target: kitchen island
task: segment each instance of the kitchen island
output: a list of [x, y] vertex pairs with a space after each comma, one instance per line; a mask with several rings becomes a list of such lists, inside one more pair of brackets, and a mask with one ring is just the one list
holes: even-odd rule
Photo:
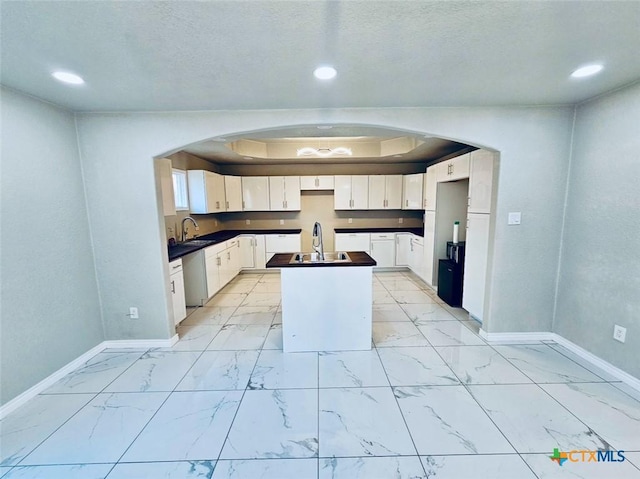
[[285, 352], [359, 350], [370, 350], [372, 338], [372, 270], [376, 263], [366, 252], [347, 252], [348, 260], [322, 261], [306, 261], [293, 259], [297, 255], [293, 253], [276, 254], [266, 264], [266, 268], [281, 268], [283, 348]]

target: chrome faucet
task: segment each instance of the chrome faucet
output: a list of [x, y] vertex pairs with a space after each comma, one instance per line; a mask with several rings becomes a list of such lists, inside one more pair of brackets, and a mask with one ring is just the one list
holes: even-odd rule
[[319, 256], [319, 260], [324, 261], [325, 259], [323, 245], [322, 233], [322, 229], [320, 223], [316, 222], [313, 227], [312, 238], [312, 245], [313, 249], [317, 252]]
[[196, 221], [192, 217], [188, 216], [182, 220], [181, 227], [182, 242], [186, 241], [188, 232], [188, 230], [185, 226], [185, 221], [189, 220], [194, 224], [196, 232], [197, 231], [199, 231], [199, 227]]

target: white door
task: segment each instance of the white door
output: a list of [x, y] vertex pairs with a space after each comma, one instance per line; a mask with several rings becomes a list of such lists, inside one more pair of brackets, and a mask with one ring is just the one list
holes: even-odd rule
[[344, 210], [351, 209], [351, 176], [339, 175], [334, 177], [334, 210]]
[[403, 193], [404, 199], [402, 208], [407, 210], [414, 209], [421, 209], [423, 202], [422, 194], [423, 178], [423, 174], [419, 173], [418, 174], [406, 175], [404, 177], [404, 182]]
[[238, 239], [240, 247], [240, 267], [244, 269], [251, 269], [255, 268], [255, 236], [240, 236]]
[[423, 278], [429, 285], [434, 285], [434, 269], [438, 266], [434, 264], [435, 233], [436, 211], [425, 211], [424, 234], [424, 274]]
[[424, 209], [426, 210], [435, 211], [436, 207], [437, 190], [438, 172], [438, 167], [435, 165], [428, 168], [424, 176], [424, 189], [423, 193], [424, 201]]
[[244, 211], [269, 211], [269, 182], [268, 177], [242, 177], [242, 186], [243, 208]]
[[494, 154], [485, 150], [477, 150], [471, 153], [469, 187], [469, 204], [468, 213], [491, 213], [492, 187]]
[[401, 175], [387, 175], [385, 179], [385, 187], [386, 205], [386, 209], [402, 209], [402, 203], [403, 176]]
[[368, 188], [369, 184], [367, 175], [356, 175], [351, 177], [351, 183], [352, 209], [368, 209]]
[[467, 227], [465, 249], [465, 257], [463, 291], [462, 305], [472, 316], [481, 321], [483, 320], [483, 313], [488, 255], [489, 237], [490, 215], [486, 214], [478, 214], [470, 213], [467, 219]]
[[408, 233], [396, 233], [396, 257], [395, 266], [408, 266], [409, 264], [410, 241], [411, 235]]
[[386, 207], [386, 196], [385, 191], [386, 179], [385, 175], [369, 175], [368, 180], [368, 209], [376, 210], [385, 209]]
[[281, 211], [286, 209], [285, 204], [285, 177], [277, 176], [279, 177], [269, 177], [269, 202], [271, 211]]
[[226, 211], [242, 211], [242, 181], [240, 176], [224, 176], [225, 193], [226, 201]]
[[377, 263], [377, 267], [393, 267], [395, 264], [395, 241], [392, 239], [388, 240], [372, 240], [370, 254]]
[[292, 211], [300, 211], [301, 207], [301, 195], [300, 176], [285, 176], [284, 179], [284, 190], [285, 210]]

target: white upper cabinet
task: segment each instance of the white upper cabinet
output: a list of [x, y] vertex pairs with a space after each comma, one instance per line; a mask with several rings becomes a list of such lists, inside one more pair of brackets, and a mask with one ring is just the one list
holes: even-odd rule
[[165, 158], [156, 160], [156, 166], [159, 180], [162, 199], [163, 211], [164, 216], [171, 216], [176, 215], [175, 199], [174, 194], [172, 170], [172, 165], [171, 160]]
[[334, 178], [335, 191], [334, 198], [334, 208], [337, 210], [364, 209], [368, 209], [368, 199], [369, 183], [367, 175], [359, 175], [351, 176], [339, 175]]
[[269, 177], [269, 186], [270, 210], [275, 211], [298, 211], [301, 209], [300, 188], [300, 176], [279, 176], [277, 177]]
[[334, 190], [334, 176], [320, 175], [322, 176], [304, 176], [300, 177], [301, 190]]
[[434, 165], [428, 168], [424, 176], [423, 200], [423, 206], [425, 210], [430, 211], [435, 211], [436, 207], [437, 190], [438, 174], [438, 165]]
[[417, 210], [422, 209], [423, 201], [423, 173], [416, 173], [418, 174], [404, 175], [403, 200], [402, 209], [408, 210], [417, 209]]
[[468, 213], [491, 213], [492, 188], [494, 155], [493, 153], [485, 150], [477, 150], [471, 153], [470, 164], [469, 194]]
[[268, 177], [259, 177], [242, 177], [242, 195], [243, 211], [269, 211], [269, 181]]
[[402, 201], [402, 190], [403, 180], [402, 175], [369, 175], [368, 186], [368, 209], [401, 209]]
[[198, 214], [217, 213], [226, 211], [225, 202], [225, 193], [224, 176], [205, 170], [190, 170], [187, 172], [188, 178], [189, 201], [191, 213]]
[[440, 182], [454, 181], [470, 177], [469, 176], [470, 167], [470, 153], [465, 154], [446, 161], [439, 164], [439, 176], [437, 181]]
[[242, 179], [238, 176], [224, 176], [225, 191], [226, 203], [225, 207], [226, 211], [242, 211]]

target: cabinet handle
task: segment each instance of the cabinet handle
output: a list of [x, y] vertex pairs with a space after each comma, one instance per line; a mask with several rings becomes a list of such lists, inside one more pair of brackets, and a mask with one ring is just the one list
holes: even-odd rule
[[227, 259], [230, 260], [230, 252], [227, 252]]
[[225, 202], [226, 206], [227, 211], [229, 208], [229, 202], [227, 201]]
[[216, 259], [216, 264], [219, 266], [221, 266], [221, 259], [222, 258], [218, 257]]
[[319, 178], [315, 178], [315, 186], [318, 187], [319, 187]]
[[245, 208], [245, 202], [243, 199], [242, 204], [243, 211]]
[[175, 282], [173, 281], [171, 281], [171, 291], [174, 295], [175, 293]]
[[408, 200], [405, 200], [405, 206], [409, 207], [408, 206], [409, 202]]
[[172, 269], [175, 270], [180, 268], [182, 266], [178, 265], [177, 266], [173, 266]]

